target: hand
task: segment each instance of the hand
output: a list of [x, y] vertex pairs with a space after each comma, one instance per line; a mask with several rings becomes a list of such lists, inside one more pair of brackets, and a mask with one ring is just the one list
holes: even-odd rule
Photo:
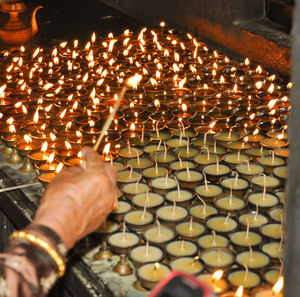
[[36, 214], [33, 224], [42, 224], [54, 230], [61, 238], [64, 242], [68, 250], [74, 245], [74, 243], [97, 228], [104, 222], [111, 211], [117, 194], [117, 174], [115, 170], [111, 165], [106, 163], [100, 158], [98, 154], [88, 147], [84, 147], [82, 151], [85, 164], [84, 168], [76, 167], [65, 168], [61, 173], [54, 178], [47, 188]]

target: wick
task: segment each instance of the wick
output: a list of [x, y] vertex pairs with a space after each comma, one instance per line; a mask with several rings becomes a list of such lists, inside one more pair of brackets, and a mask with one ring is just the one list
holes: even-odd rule
[[131, 178], [133, 173], [133, 169], [132, 165], [129, 164], [128, 167], [130, 167], [129, 179], [130, 178]]
[[112, 167], [113, 165], [113, 160], [111, 152], [110, 154], [110, 163]]
[[231, 135], [232, 131], [233, 130], [229, 129], [228, 136], [228, 140], [232, 139], [231, 138]]
[[282, 235], [283, 231], [283, 222], [284, 224], [283, 220], [283, 216], [281, 214], [280, 216], [280, 220], [281, 222], [279, 231]]
[[230, 211], [227, 215], [226, 220], [225, 218], [224, 224], [228, 224], [229, 219], [231, 215]]
[[180, 151], [178, 154], [178, 159], [180, 164], [180, 168], [182, 168], [183, 167], [182, 163], [182, 159], [180, 157]]
[[176, 211], [176, 201], [174, 198], [173, 202], [172, 215], [173, 217], [175, 215]]
[[214, 153], [218, 153], [217, 152], [216, 140], [214, 140]]
[[235, 179], [234, 186], [237, 186], [239, 175], [235, 170], [234, 172], [236, 176]]
[[185, 136], [185, 127], [182, 121], [180, 123], [182, 126], [182, 130], [184, 138]]
[[220, 170], [219, 161], [218, 157], [216, 157], [216, 171], [219, 172]]
[[155, 126], [157, 138], [160, 138], [159, 131], [158, 127], [159, 121], [157, 121]]
[[233, 199], [232, 190], [232, 185], [230, 185], [230, 191], [229, 200], [229, 204], [232, 205], [232, 197]]
[[279, 246], [279, 251], [282, 251], [282, 249], [284, 237], [283, 233], [281, 233], [281, 238]]
[[174, 178], [176, 182], [178, 194], [178, 197], [181, 197], [181, 193], [180, 186], [178, 180], [176, 176], [174, 176]]
[[183, 138], [182, 131], [180, 129], [181, 134], [180, 132], [179, 142], [180, 146], [182, 142], [182, 136]]
[[145, 255], [149, 255], [149, 242], [147, 238], [146, 242], [145, 251]]
[[249, 245], [250, 258], [253, 259], [253, 251], [251, 245]]
[[246, 281], [248, 277], [248, 274], [249, 270], [247, 265], [245, 264], [244, 263], [245, 271], [244, 281]]
[[238, 150], [237, 156], [237, 160], [240, 161], [240, 150]]
[[[183, 132], [181, 128], [179, 128], [180, 130], [180, 138], [181, 140], [183, 136]], [[180, 143], [181, 143], [181, 142], [180, 141]]]
[[138, 165], [140, 165], [140, 161], [139, 152], [136, 150], [135, 149], [137, 157], [137, 161]]
[[193, 216], [191, 216], [189, 226], [189, 230], [193, 230]]
[[272, 164], [274, 164], [275, 158], [275, 154], [274, 150], [270, 150], [269, 152], [272, 156]]
[[135, 186], [136, 191], [138, 191], [138, 185], [140, 181], [141, 180], [143, 175], [141, 174], [136, 183]]
[[122, 239], [125, 240], [126, 225], [125, 220], [124, 219], [122, 229]]
[[218, 248], [218, 256], [217, 261], [220, 262], [221, 260], [221, 250], [222, 249]]
[[266, 193], [266, 175], [267, 174], [261, 173], [258, 175], [263, 176], [263, 200]]
[[204, 144], [206, 144], [206, 141], [208, 132], [207, 131], [204, 135]]
[[261, 146], [260, 150], [261, 156], [263, 152], [263, 146]]
[[204, 207], [203, 208], [203, 213], [206, 214], [206, 210], [207, 206], [204, 200], [197, 194], [196, 194], [199, 200], [202, 202]]
[[249, 221], [247, 217], [245, 217], [246, 222], [247, 226], [246, 233], [246, 240], [250, 239], [249, 238], [249, 233], [250, 225]]
[[185, 243], [183, 239], [181, 242], [181, 250], [184, 250], [184, 245]]
[[251, 171], [250, 164], [248, 160], [243, 161], [247, 164], [248, 172], [250, 172]]
[[143, 124], [142, 129], [142, 134], [141, 141], [143, 144], [144, 140], [144, 131], [145, 127]]
[[168, 170], [166, 173], [165, 184], [168, 184], [168, 180], [169, 176]]
[[129, 156], [131, 153], [131, 147], [130, 142], [129, 140], [127, 144]]
[[256, 203], [256, 210], [254, 218], [254, 219], [256, 222], [257, 218], [259, 211], [258, 203]]
[[158, 230], [158, 235], [160, 238], [161, 234], [161, 225], [157, 217], [156, 221]]
[[186, 169], [187, 173], [189, 179], [191, 179], [190, 171], [188, 165], [186, 165]]
[[145, 201], [143, 212], [141, 218], [142, 222], [145, 218], [145, 217], [147, 206], [147, 202]]
[[217, 245], [216, 244], [216, 233], [213, 229], [212, 233], [213, 237], [213, 246]]
[[162, 141], [162, 140], [161, 138], [156, 149], [157, 152], [160, 148]]
[[209, 191], [207, 177], [204, 171], [202, 171], [202, 173], [204, 177], [205, 191]]
[[164, 160], [166, 160], [167, 154], [167, 147], [165, 141], [163, 141], [164, 145]]
[[146, 200], [148, 203], [149, 199], [149, 189], [148, 187], [146, 194]]
[[158, 165], [157, 161], [156, 157], [157, 159], [156, 154], [154, 159], [155, 165], [155, 170], [156, 176], [158, 173]]
[[207, 160], [210, 160], [210, 153], [208, 147], [205, 146], [201, 147], [207, 151]]

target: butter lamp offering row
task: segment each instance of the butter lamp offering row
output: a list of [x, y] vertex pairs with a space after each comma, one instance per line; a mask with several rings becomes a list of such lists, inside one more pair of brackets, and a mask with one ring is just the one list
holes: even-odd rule
[[[81, 148], [85, 145], [95, 145], [107, 118], [111, 115], [112, 122], [98, 149], [99, 154], [118, 170], [118, 207], [110, 215], [109, 221], [94, 232], [104, 239], [101, 250], [95, 257], [99, 260], [111, 253], [121, 255], [121, 266], [125, 262], [124, 253], [130, 259], [140, 285], [150, 290], [171, 269], [187, 271], [194, 274], [209, 285], [215, 293], [223, 297], [238, 296], [281, 296], [282, 278], [283, 225], [285, 194], [283, 189], [287, 174], [288, 145], [287, 120], [290, 109], [288, 93], [292, 83], [285, 84], [282, 78], [270, 73], [247, 59], [243, 62], [234, 61], [210, 48], [190, 34], [183, 35], [167, 28], [163, 21], [158, 27], [142, 29], [138, 34], [126, 30], [118, 38], [111, 33], [98, 41], [94, 33], [90, 41], [80, 47], [78, 39], [69, 44], [64, 42], [50, 49], [36, 48], [31, 54], [22, 47], [17, 51], [0, 53], [0, 113], [1, 153], [6, 154], [8, 163], [20, 163], [19, 171], [26, 174], [37, 171], [39, 180], [45, 187], [66, 166], [82, 166]], [[127, 88], [118, 110], [115, 114], [113, 108], [125, 83]]]

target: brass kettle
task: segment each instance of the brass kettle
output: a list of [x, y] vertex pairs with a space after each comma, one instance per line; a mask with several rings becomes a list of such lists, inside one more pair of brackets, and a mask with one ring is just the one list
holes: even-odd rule
[[38, 28], [36, 20], [36, 13], [38, 9], [42, 8], [42, 6], [37, 6], [33, 11], [31, 18], [31, 26], [26, 26], [19, 18], [19, 13], [23, 12], [27, 10], [25, 3], [17, 0], [18, 1], [7, 1], [1, 4], [0, 8], [0, 12], [9, 13], [10, 17], [8, 21], [0, 30], [0, 38], [5, 44], [12, 45], [20, 45], [25, 44], [38, 32]]

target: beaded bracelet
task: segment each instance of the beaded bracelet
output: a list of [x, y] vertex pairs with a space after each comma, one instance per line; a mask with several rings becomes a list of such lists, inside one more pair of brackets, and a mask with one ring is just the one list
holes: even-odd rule
[[66, 268], [65, 262], [61, 256], [54, 248], [50, 246], [50, 244], [39, 237], [33, 234], [29, 233], [25, 231], [16, 231], [11, 234], [10, 239], [11, 240], [15, 239], [16, 238], [25, 239], [44, 250], [52, 259], [55, 263], [57, 265], [58, 273], [58, 277], [60, 277], [64, 275]]

